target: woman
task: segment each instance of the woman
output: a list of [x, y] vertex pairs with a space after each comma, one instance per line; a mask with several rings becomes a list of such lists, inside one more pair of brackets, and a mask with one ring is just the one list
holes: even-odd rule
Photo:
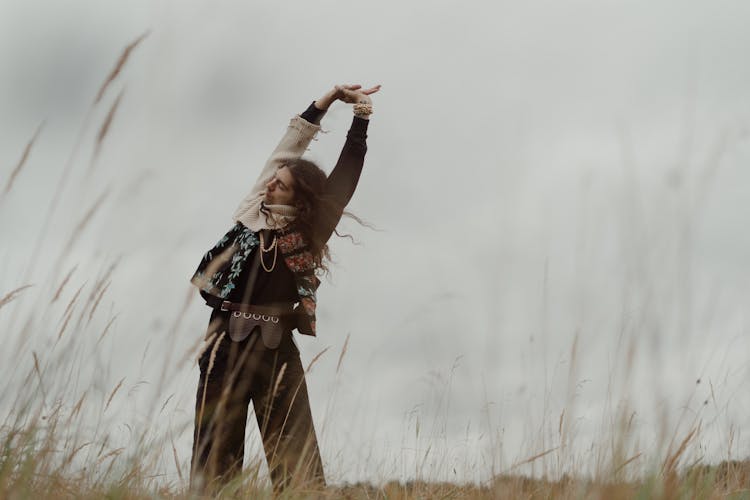
[[[250, 194], [241, 202], [234, 214], [235, 225], [203, 258], [191, 281], [213, 309], [206, 335], [206, 345], [199, 358], [200, 376], [197, 393], [191, 483], [202, 488], [220, 486], [241, 471], [244, 452], [245, 427], [249, 402], [253, 402], [274, 489], [279, 491], [293, 483], [302, 487], [323, 487], [325, 483], [299, 352], [292, 338], [293, 328], [304, 334], [315, 335], [315, 293], [319, 283], [316, 271], [324, 270], [328, 252], [327, 243], [357, 185], [366, 153], [366, 134], [372, 109], [371, 95], [379, 90], [380, 86], [364, 89], [358, 84], [335, 87], [290, 121], [289, 128], [267, 162]], [[354, 117], [338, 161], [329, 177], [314, 164], [300, 158], [320, 128], [320, 120], [331, 104], [338, 100], [353, 104]]]

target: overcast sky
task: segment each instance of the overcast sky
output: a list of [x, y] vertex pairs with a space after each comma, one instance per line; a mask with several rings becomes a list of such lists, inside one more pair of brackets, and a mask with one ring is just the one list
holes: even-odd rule
[[[3, 1], [0, 5], [0, 187], [3, 191], [29, 140], [42, 126], [28, 159], [0, 201], [0, 296], [27, 283], [36, 284], [0, 310], [1, 330], [20, 348], [4, 355], [17, 366], [30, 366], [32, 350], [51, 353], [68, 303], [80, 287], [83, 299], [94, 294], [97, 280], [111, 281], [94, 314], [78, 303], [69, 332], [83, 366], [75, 382], [57, 376], [53, 382], [78, 395], [93, 383], [104, 399], [124, 376], [126, 389], [111, 403], [120, 410], [110, 425], [147, 421], [151, 402], [170, 399], [152, 427], [171, 430], [182, 462], [189, 461], [197, 365], [179, 362], [202, 338], [210, 313], [188, 281], [203, 254], [232, 226], [231, 216], [291, 118], [336, 83], [383, 84], [374, 101], [364, 174], [349, 208], [378, 229], [343, 223], [360, 244], [333, 238], [334, 266], [319, 292], [319, 338], [298, 338], [304, 364], [328, 347], [307, 378], [327, 475], [335, 481], [415, 477], [480, 480], [536, 453], [559, 447], [544, 460], [552, 472], [595, 467], [617, 414], [634, 415], [632, 453], [658, 454], [662, 441], [703, 422], [694, 455], [709, 460], [750, 454], [748, 330], [750, 170], [750, 64], [750, 5], [743, 1], [325, 2]], [[307, 155], [329, 171], [337, 157], [351, 119], [350, 107], [336, 103]], [[93, 99], [126, 45], [148, 31], [98, 105]], [[98, 156], [94, 157], [96, 133], [121, 92], [121, 100]], [[65, 276], [77, 264], [59, 302], [46, 306]], [[250, 421], [248, 455], [257, 452], [257, 432]], [[347, 335], [350, 341], [340, 370], [335, 370]], [[115, 320], [103, 341], [95, 342], [114, 315]], [[80, 221], [103, 195], [90, 221]], [[165, 463], [168, 478], [176, 478], [173, 462]], [[63, 193], [47, 220], [57, 190]]]

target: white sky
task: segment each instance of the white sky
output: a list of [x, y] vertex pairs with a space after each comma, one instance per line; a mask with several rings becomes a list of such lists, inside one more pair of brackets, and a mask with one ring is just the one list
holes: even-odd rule
[[[659, 453], [658, 438], [681, 433], [698, 420], [704, 424], [694, 454], [707, 460], [750, 454], [748, 330], [750, 174], [748, 170], [750, 7], [746, 2], [546, 1], [524, 2], [207, 2], [3, 1], [0, 7], [0, 190], [39, 125], [45, 123], [25, 167], [0, 202], [0, 296], [26, 283], [36, 284], [0, 310], [2, 331], [24, 348], [5, 355], [20, 366], [30, 366], [32, 349], [56, 359], [52, 346], [68, 303], [81, 285], [83, 301], [106, 269], [119, 259], [92, 323], [81, 304], [73, 312], [85, 319], [75, 332], [83, 373], [77, 383], [50, 374], [50, 382], [78, 395], [94, 383], [104, 400], [122, 377], [126, 388], [113, 399], [113, 430], [149, 419], [149, 403], [175, 395], [150, 425], [173, 434], [182, 464], [189, 460], [193, 397], [198, 376], [195, 364], [177, 362], [202, 335], [210, 312], [187, 282], [203, 254], [232, 225], [231, 215], [291, 118], [335, 83], [382, 84], [370, 127], [365, 171], [350, 208], [381, 231], [345, 224], [362, 244], [333, 239], [336, 264], [319, 292], [319, 338], [298, 340], [305, 364], [328, 346], [307, 380], [328, 477], [333, 481], [414, 477], [480, 480], [536, 453], [559, 446], [534, 473], [593, 469], [598, 462], [591, 443], [605, 447], [615, 413], [636, 413], [632, 452]], [[308, 156], [329, 171], [343, 143], [351, 113], [340, 103], [326, 117]], [[125, 45], [150, 30], [100, 104], [90, 111], [93, 98]], [[96, 132], [120, 90], [125, 93], [97, 162], [90, 164]], [[58, 259], [80, 219], [104, 191], [109, 194], [61, 264]], [[72, 170], [46, 233], [44, 220], [69, 158]], [[59, 302], [39, 313], [71, 266], [79, 264]], [[248, 453], [257, 452], [257, 432], [250, 421]], [[114, 314], [118, 316], [104, 341], [94, 342]], [[347, 334], [351, 338], [339, 373], [335, 368]], [[564, 440], [557, 431], [562, 410], [568, 426]], [[44, 242], [37, 261], [29, 261], [39, 238]], [[173, 462], [165, 462], [168, 478], [176, 479]], [[176, 327], [187, 294], [193, 298]]]

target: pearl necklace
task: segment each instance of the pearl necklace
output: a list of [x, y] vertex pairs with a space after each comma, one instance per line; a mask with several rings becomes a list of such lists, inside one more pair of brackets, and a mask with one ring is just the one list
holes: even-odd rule
[[[275, 235], [272, 243], [268, 248], [264, 248], [265, 246], [263, 233], [261, 230], [260, 235], [260, 251], [261, 249], [260, 261], [263, 268], [266, 272], [271, 272], [275, 267], [278, 252], [277, 239]], [[274, 252], [273, 257], [273, 261], [269, 269], [265, 264], [263, 254], [273, 250]]]

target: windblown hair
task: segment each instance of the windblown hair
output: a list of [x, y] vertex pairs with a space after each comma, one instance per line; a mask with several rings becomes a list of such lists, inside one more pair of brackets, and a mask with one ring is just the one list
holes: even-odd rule
[[311, 161], [303, 159], [294, 159], [285, 164], [294, 178], [295, 205], [297, 209], [297, 214], [293, 225], [304, 237], [310, 248], [316, 268], [328, 272], [327, 264], [330, 260], [330, 255], [327, 243], [330, 234], [316, 234], [314, 224], [330, 224], [332, 230], [338, 237], [348, 237], [353, 240], [352, 235], [342, 235], [337, 232], [334, 224], [343, 214], [363, 225], [367, 225], [355, 215], [344, 210], [340, 204], [324, 193], [327, 177], [324, 171]]

